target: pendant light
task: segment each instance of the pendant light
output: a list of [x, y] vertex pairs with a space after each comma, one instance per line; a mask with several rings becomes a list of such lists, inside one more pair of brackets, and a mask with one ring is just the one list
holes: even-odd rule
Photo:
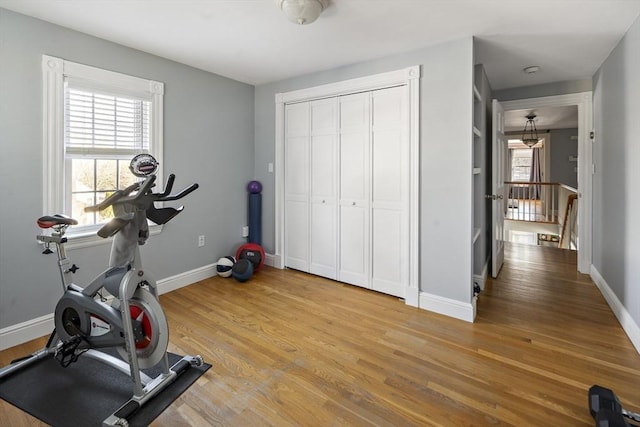
[[534, 120], [536, 118], [536, 114], [530, 114], [526, 116], [527, 120], [524, 128], [522, 136], [521, 141], [530, 148], [537, 144], [541, 140], [538, 136], [537, 129]]
[[307, 25], [315, 21], [319, 17], [323, 10], [327, 8], [329, 0], [275, 0], [277, 5], [279, 6], [287, 18], [292, 22], [301, 25]]

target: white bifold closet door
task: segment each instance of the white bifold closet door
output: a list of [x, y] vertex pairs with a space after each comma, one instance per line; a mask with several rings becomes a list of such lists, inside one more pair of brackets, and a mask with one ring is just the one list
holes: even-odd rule
[[310, 102], [310, 198], [309, 202], [310, 210], [310, 258], [309, 272], [336, 280], [337, 250], [337, 181], [338, 177], [337, 168], [337, 98], [332, 98]]
[[335, 279], [337, 259], [337, 168], [337, 98], [287, 105], [285, 109], [285, 154], [286, 158], [285, 177], [285, 264], [289, 267]]
[[288, 105], [285, 106], [285, 221], [284, 230], [285, 252], [285, 266], [309, 272], [309, 141], [309, 102]]
[[340, 97], [340, 183], [339, 204], [340, 208], [339, 261], [339, 268], [338, 279], [343, 282], [370, 288], [369, 276], [370, 272], [370, 205], [369, 201], [370, 185], [370, 92], [357, 94]]
[[398, 296], [404, 297], [408, 283], [409, 261], [409, 157], [408, 122], [406, 111], [406, 87], [402, 86], [319, 100], [285, 105], [285, 266]]
[[409, 280], [409, 191], [410, 185], [408, 123], [406, 109], [402, 107], [407, 104], [405, 86], [371, 92], [371, 187], [370, 191], [371, 209], [371, 269], [370, 276], [372, 289], [404, 298]]

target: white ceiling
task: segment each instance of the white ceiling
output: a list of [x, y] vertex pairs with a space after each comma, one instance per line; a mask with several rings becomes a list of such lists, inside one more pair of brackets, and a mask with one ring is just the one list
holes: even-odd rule
[[505, 132], [512, 132], [516, 131], [521, 133], [527, 120], [526, 116], [530, 114], [536, 114], [534, 121], [537, 129], [540, 132], [552, 129], [565, 129], [578, 128], [578, 108], [575, 104], [574, 106], [548, 107], [520, 110], [515, 110], [505, 111]]
[[[315, 23], [304, 27], [292, 24], [283, 15], [273, 0], [0, 0], [0, 7], [8, 9], [251, 84], [261, 84], [386, 56], [468, 36], [477, 37], [475, 62], [484, 64], [493, 90], [551, 82], [590, 78], [640, 13], [640, 0], [445, 0], [331, 0], [329, 7]], [[537, 64], [543, 68], [534, 75], [526, 75], [521, 68]]]

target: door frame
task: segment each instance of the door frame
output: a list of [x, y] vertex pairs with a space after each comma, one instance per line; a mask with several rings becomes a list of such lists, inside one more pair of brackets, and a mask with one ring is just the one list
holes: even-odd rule
[[275, 252], [273, 256], [273, 267], [284, 269], [284, 167], [285, 163], [284, 150], [284, 112], [285, 104], [308, 101], [325, 98], [404, 85], [408, 87], [407, 105], [410, 152], [409, 231], [409, 280], [405, 299], [406, 305], [419, 307], [419, 169], [419, 109], [420, 93], [419, 89], [420, 66], [417, 65], [393, 71], [321, 85], [293, 91], [275, 94]]
[[592, 255], [592, 213], [593, 171], [593, 140], [590, 136], [593, 129], [593, 98], [592, 91], [580, 93], [505, 101], [501, 102], [505, 111], [543, 107], [566, 106], [578, 106], [578, 112], [578, 216], [580, 223], [578, 230], [578, 272], [585, 274], [590, 274]]

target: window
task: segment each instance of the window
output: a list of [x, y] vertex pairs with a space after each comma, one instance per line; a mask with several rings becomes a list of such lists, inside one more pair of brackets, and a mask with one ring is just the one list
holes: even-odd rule
[[[116, 190], [132, 184], [137, 178], [128, 171], [129, 162], [134, 155], [141, 153], [151, 153], [162, 164], [162, 111], [163, 84], [75, 63], [43, 55], [44, 101], [44, 147], [45, 157], [44, 192], [44, 214], [64, 213], [78, 220], [79, 226], [70, 229], [70, 237], [81, 235], [94, 235], [96, 230], [114, 215], [110, 209], [100, 212], [84, 212], [85, 207], [99, 203]], [[160, 170], [157, 177], [161, 180], [162, 176]]]
[[532, 162], [532, 154], [533, 150], [529, 148], [518, 148], [514, 149], [510, 149], [511, 153], [511, 181], [530, 181], [530, 174]]

